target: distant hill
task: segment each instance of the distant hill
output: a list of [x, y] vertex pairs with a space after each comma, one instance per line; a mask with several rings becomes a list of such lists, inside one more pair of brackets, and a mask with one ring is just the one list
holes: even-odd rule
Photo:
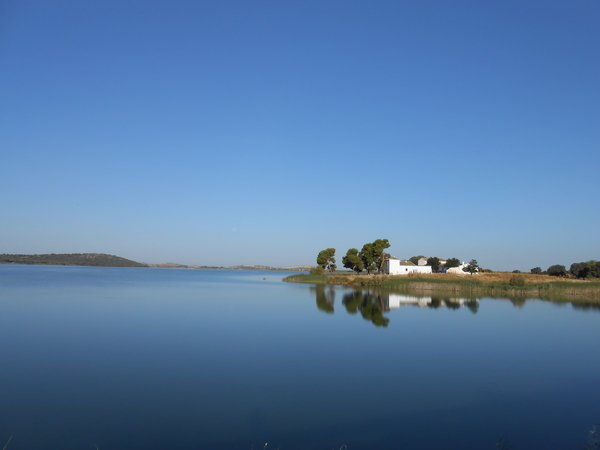
[[75, 254], [37, 254], [33, 255], [5, 254], [0, 255], [0, 263], [7, 264], [26, 264], [49, 265], [95, 266], [110, 267], [148, 267], [147, 265], [113, 255], [94, 253], [77, 253]]
[[97, 253], [77, 253], [73, 254], [35, 254], [31, 255], [15, 254], [0, 254], [0, 264], [21, 264], [54, 265], [89, 266], [116, 267], [138, 267], [171, 268], [206, 269], [251, 270], [294, 271], [308, 271], [312, 266], [298, 266], [279, 268], [261, 265], [242, 265], [227, 267], [210, 266], [188, 265], [173, 263], [161, 263], [157, 264], [141, 263], [113, 255]]
[[308, 271], [314, 266], [301, 265], [299, 266], [295, 266], [285, 267], [280, 270], [291, 271]]
[[146, 266], [156, 268], [190, 268], [191, 266], [174, 263], [161, 263], [155, 264], [145, 263]]

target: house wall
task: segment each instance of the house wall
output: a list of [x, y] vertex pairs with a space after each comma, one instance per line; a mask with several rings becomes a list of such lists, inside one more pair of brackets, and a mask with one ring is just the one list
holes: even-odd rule
[[463, 269], [464, 268], [468, 266], [468, 264], [464, 262], [462, 262], [459, 266], [455, 268], [451, 268], [447, 270], [447, 273], [461, 274], [462, 275], [467, 274], [467, 272], [464, 272]]
[[395, 275], [406, 275], [410, 273], [432, 273], [431, 266], [411, 266], [401, 265], [399, 260], [389, 259], [385, 261], [383, 270], [384, 274]]

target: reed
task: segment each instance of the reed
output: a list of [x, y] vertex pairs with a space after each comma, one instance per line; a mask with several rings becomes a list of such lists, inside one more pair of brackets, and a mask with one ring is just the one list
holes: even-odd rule
[[449, 294], [474, 297], [479, 296], [553, 299], [584, 300], [600, 301], [600, 280], [595, 281], [579, 280], [566, 280], [548, 276], [538, 275], [502, 273], [471, 275], [434, 274], [382, 275], [333, 274], [328, 276], [300, 275], [293, 275], [283, 280], [289, 282], [374, 287], [379, 287], [392, 290], [420, 294]]

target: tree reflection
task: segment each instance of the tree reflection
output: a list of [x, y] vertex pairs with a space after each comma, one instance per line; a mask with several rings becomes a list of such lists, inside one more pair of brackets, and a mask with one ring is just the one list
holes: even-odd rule
[[572, 306], [574, 309], [585, 310], [595, 310], [600, 311], [600, 304], [598, 303], [584, 302], [571, 302]]
[[[355, 315], [359, 313], [363, 319], [368, 321], [379, 327], [387, 327], [391, 320], [384, 314], [394, 309], [410, 306], [435, 309], [445, 307], [452, 310], [456, 310], [465, 307], [474, 314], [478, 313], [479, 305], [478, 299], [444, 297], [446, 298], [420, 297], [394, 292], [382, 291], [378, 289], [356, 289], [343, 292], [342, 302], [348, 314]], [[333, 286], [317, 285], [309, 288], [315, 293], [317, 308], [325, 313], [333, 314], [336, 291]]]
[[457, 310], [461, 308], [461, 304], [460, 302], [455, 300], [456, 299], [450, 299], [448, 298], [443, 300], [447, 308], [453, 310]]
[[329, 314], [334, 314], [335, 291], [333, 287], [334, 286], [317, 285], [311, 288], [311, 291], [314, 291], [316, 294], [316, 300], [317, 308], [322, 311]]
[[451, 310], [457, 310], [463, 307], [465, 307], [475, 315], [478, 311], [479, 307], [479, 303], [478, 299], [458, 298], [440, 298], [432, 297], [430, 302], [426, 304], [430, 308], [436, 309], [441, 307], [445, 307]]
[[360, 312], [363, 319], [370, 321], [376, 326], [383, 327], [387, 327], [389, 323], [389, 319], [383, 315], [383, 311], [387, 311], [387, 301], [380, 293], [357, 291], [352, 291], [344, 294], [342, 301], [348, 313], [353, 314]]
[[470, 299], [469, 301], [465, 303], [465, 306], [474, 314], [476, 314], [478, 312], [479, 306], [479, 301], [476, 299]]
[[432, 298], [430, 303], [428, 303], [428, 307], [435, 309], [440, 308], [442, 305], [443, 307], [442, 300], [438, 298], [437, 298]]
[[512, 297], [514, 298], [510, 298], [510, 300], [513, 305], [514, 306], [518, 308], [523, 308], [526, 302], [526, 298], [520, 297]]

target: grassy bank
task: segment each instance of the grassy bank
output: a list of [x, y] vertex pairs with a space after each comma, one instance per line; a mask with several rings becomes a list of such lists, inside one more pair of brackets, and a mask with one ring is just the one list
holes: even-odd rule
[[543, 275], [500, 273], [486, 273], [472, 276], [468, 275], [440, 274], [380, 275], [333, 274], [328, 276], [308, 275], [294, 275], [287, 277], [283, 281], [301, 283], [341, 285], [368, 287], [372, 286], [421, 295], [449, 295], [471, 297], [485, 296], [496, 297], [512, 297], [572, 300], [600, 301], [600, 280], [591, 281], [583, 280], [569, 280]]

